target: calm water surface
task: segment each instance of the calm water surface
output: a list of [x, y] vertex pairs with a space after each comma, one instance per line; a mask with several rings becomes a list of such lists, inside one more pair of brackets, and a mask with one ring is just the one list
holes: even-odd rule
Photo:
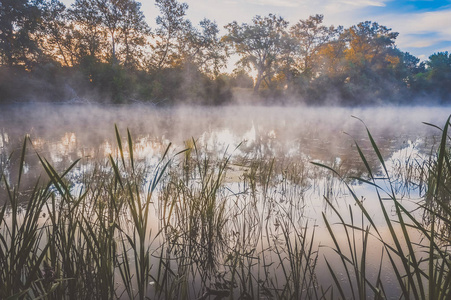
[[[395, 108], [391, 107], [360, 109], [337, 108], [331, 107], [321, 108], [265, 107], [157, 108], [145, 106], [104, 106], [32, 104], [26, 105], [0, 106], [0, 152], [3, 163], [8, 155], [21, 149], [24, 137], [29, 136], [36, 151], [57, 166], [65, 167], [76, 159], [81, 158], [83, 163], [88, 163], [90, 159], [101, 159], [117, 151], [114, 127], [115, 123], [125, 138], [127, 127], [132, 134], [136, 158], [151, 161], [160, 155], [170, 142], [174, 152], [184, 149], [186, 141], [194, 139], [198, 145], [211, 152], [222, 153], [227, 149], [234, 157], [297, 158], [323, 162], [330, 164], [338, 163], [349, 169], [358, 168], [359, 158], [356, 154], [354, 140], [364, 151], [371, 148], [364, 125], [353, 116], [363, 120], [371, 132], [385, 159], [390, 159], [395, 154], [399, 156], [404, 148], [427, 154], [437, 142], [438, 130], [421, 123], [428, 122], [442, 127], [451, 112], [451, 108], [435, 107]], [[42, 171], [33, 167], [33, 161], [29, 161], [29, 176]], [[233, 151], [239, 145], [238, 149]]]
[[[422, 198], [424, 191], [416, 180], [416, 175], [408, 172], [430, 156], [431, 151], [435, 151], [441, 132], [437, 129], [421, 122], [431, 123], [442, 127], [451, 111], [449, 107], [390, 107], [357, 109], [328, 107], [324, 108], [286, 107], [196, 107], [158, 108], [138, 105], [120, 106], [30, 104], [5, 106], [0, 106], [0, 168], [9, 182], [13, 182], [17, 176], [18, 164], [24, 137], [29, 137], [31, 141], [25, 163], [24, 186], [31, 188], [39, 177], [45, 175], [35, 152], [45, 158], [60, 171], [68, 167], [77, 159], [81, 159], [71, 174], [75, 189], [81, 187], [77, 185], [77, 176], [92, 169], [96, 163], [106, 163], [109, 155], [119, 156], [114, 127], [116, 123], [126, 145], [126, 129], [130, 130], [134, 142], [133, 146], [135, 159], [150, 166], [156, 165], [167, 147], [171, 143], [170, 156], [195, 143], [205, 156], [219, 159], [225, 155], [231, 157], [224, 182], [229, 198], [241, 199], [239, 195], [245, 188], [245, 175], [253, 161], [273, 163], [276, 181], [264, 196], [276, 203], [297, 201], [292, 213], [317, 228], [315, 243], [324, 254], [333, 252], [327, 247], [331, 242], [322, 219], [324, 211], [332, 223], [338, 220], [323, 200], [326, 196], [345, 216], [350, 209], [357, 209], [346, 187], [327, 170], [313, 165], [312, 161], [331, 166], [344, 176], [365, 176], [365, 167], [358, 154], [355, 143], [359, 145], [373, 170], [381, 171], [380, 164], [369, 141], [365, 126], [357, 117], [364, 121], [374, 138], [393, 178], [393, 184], [406, 207], [414, 207], [414, 203]], [[375, 218], [376, 225], [384, 224], [373, 188], [349, 180], [355, 191]], [[369, 253], [377, 259], [369, 262], [369, 269], [373, 268], [376, 274], [379, 266], [380, 247], [371, 247]], [[269, 218], [275, 235], [281, 221], [279, 212], [274, 208]], [[319, 261], [317, 271], [319, 280], [327, 282], [327, 271], [324, 262]], [[393, 285], [393, 295], [397, 295], [395, 284], [387, 273], [387, 286]], [[261, 211], [269, 209], [261, 204]]]

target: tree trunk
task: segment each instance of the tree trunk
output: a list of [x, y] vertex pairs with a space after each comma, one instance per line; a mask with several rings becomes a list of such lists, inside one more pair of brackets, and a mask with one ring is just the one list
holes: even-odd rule
[[116, 54], [114, 32], [111, 33], [112, 43], [112, 65], [116, 65], [117, 61], [116, 58]]
[[261, 83], [263, 79], [262, 73], [264, 73], [260, 70], [258, 70], [258, 72], [256, 82], [254, 86], [254, 93], [257, 93], [259, 89]]

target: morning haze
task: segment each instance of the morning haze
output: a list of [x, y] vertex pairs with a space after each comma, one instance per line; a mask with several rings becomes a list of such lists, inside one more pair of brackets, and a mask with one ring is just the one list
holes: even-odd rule
[[419, 299], [448, 299], [451, 294], [450, 238], [451, 234], [451, 153], [449, 132], [451, 108], [451, 66], [448, 1], [341, 1], [247, 0], [243, 1], [161, 0], [142, 2], [131, 0], [0, 0], [0, 299]]

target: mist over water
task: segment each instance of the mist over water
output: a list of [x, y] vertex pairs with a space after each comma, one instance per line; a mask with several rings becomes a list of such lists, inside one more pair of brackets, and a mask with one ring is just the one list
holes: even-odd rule
[[265, 107], [261, 106], [185, 107], [160, 108], [142, 105], [113, 106], [87, 105], [28, 104], [3, 106], [0, 110], [0, 149], [1, 167], [11, 180], [16, 176], [21, 150], [25, 136], [29, 137], [34, 146], [28, 148], [24, 178], [32, 185], [36, 179], [44, 173], [35, 152], [46, 159], [58, 169], [63, 170], [80, 158], [77, 168], [83, 169], [97, 161], [106, 161], [111, 153], [116, 158], [118, 153], [115, 129], [116, 124], [125, 146], [128, 128], [133, 138], [134, 158], [149, 165], [155, 165], [170, 143], [170, 155], [183, 150], [192, 142], [212, 157], [219, 158], [225, 154], [230, 155], [232, 164], [241, 165], [253, 159], [268, 160], [274, 159], [282, 165], [303, 164], [304, 168], [312, 169], [311, 160], [337, 168], [345, 174], [358, 176], [365, 170], [356, 148], [356, 142], [367, 157], [371, 167], [376, 169], [380, 167], [378, 159], [372, 150], [363, 121], [373, 136], [385, 160], [393, 166], [406, 155], [430, 154], [438, 142], [441, 131], [422, 122], [429, 123], [442, 127], [451, 111], [449, 107], [388, 107], [370, 108], [314, 107]]
[[[158, 159], [171, 142], [171, 151], [175, 153], [186, 148], [185, 143], [194, 139], [197, 146], [204, 147], [207, 151], [221, 155], [227, 150], [235, 158], [259, 158], [286, 160], [319, 161], [328, 165], [338, 162], [348, 169], [355, 169], [361, 162], [354, 146], [354, 139], [363, 150], [370, 146], [364, 124], [352, 116], [362, 119], [375, 139], [385, 158], [414, 142], [419, 150], [429, 152], [437, 141], [434, 137], [441, 135], [438, 130], [421, 122], [427, 122], [441, 127], [451, 110], [446, 107], [388, 107], [370, 108], [314, 107], [265, 107], [261, 106], [183, 107], [161, 108], [143, 105], [110, 106], [92, 105], [27, 104], [2, 106], [0, 110], [0, 151], [3, 163], [12, 152], [18, 159], [24, 136], [29, 136], [33, 144], [34, 150], [58, 167], [65, 168], [77, 159], [81, 159], [80, 165], [96, 159], [105, 159], [118, 148], [114, 128], [115, 124], [125, 139], [128, 128], [134, 140], [135, 158], [149, 161]], [[34, 178], [42, 172], [37, 159], [28, 158], [30, 173], [25, 175]], [[14, 159], [8, 168], [13, 172]], [[377, 165], [377, 158], [372, 158]]]
[[426, 122], [441, 126], [451, 112], [451, 108], [443, 107], [382, 107], [378, 108], [304, 107], [263, 107], [259, 106], [193, 107], [158, 108], [152, 106], [138, 105], [117, 106], [79, 105], [25, 104], [19, 105], [2, 106], [0, 110], [0, 126], [3, 136], [8, 135], [12, 140], [2, 144], [3, 151], [14, 144], [14, 140], [21, 140], [27, 133], [32, 139], [42, 139], [49, 143], [56, 143], [67, 133], [75, 134], [77, 144], [85, 147], [98, 145], [106, 141], [111, 141], [114, 136], [114, 124], [124, 131], [127, 127], [135, 138], [148, 137], [152, 139], [163, 139], [178, 146], [188, 139], [203, 139], [228, 132], [232, 140], [218, 140], [219, 143], [234, 146], [250, 138], [250, 133], [256, 139], [272, 139], [282, 143], [298, 141], [307, 149], [317, 141], [322, 141], [332, 147], [348, 143], [351, 139], [343, 135], [343, 131], [355, 139], [366, 134], [363, 125], [354, 116], [364, 121], [374, 136], [383, 138], [412, 138], [431, 132], [431, 127], [421, 123]]

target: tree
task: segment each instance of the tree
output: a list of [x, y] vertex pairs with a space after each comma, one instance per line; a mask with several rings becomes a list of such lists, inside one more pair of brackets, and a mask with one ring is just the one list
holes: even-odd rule
[[9, 66], [18, 65], [23, 65], [30, 70], [32, 66], [37, 60], [37, 58], [40, 54], [40, 50], [33, 35], [38, 28], [40, 19], [40, 10], [39, 6], [41, 2], [40, 0], [0, 0], [0, 64]]
[[445, 74], [450, 72], [451, 70], [451, 54], [447, 53], [449, 52], [447, 51], [443, 52], [440, 52], [432, 54], [434, 55], [429, 56], [429, 60], [427, 61], [427, 65], [430, 71], [431, 75], [432, 76]]
[[343, 38], [348, 42], [348, 47], [345, 51], [346, 59], [355, 66], [363, 68], [367, 67], [372, 68], [382, 68], [390, 64], [396, 64], [400, 62], [395, 56], [391, 55], [390, 50], [394, 49], [395, 41], [398, 35], [397, 31], [393, 33], [390, 29], [375, 22], [365, 21], [351, 27], [343, 32]]
[[365, 21], [351, 27], [343, 31], [339, 38], [345, 43], [346, 47], [344, 51], [343, 63], [344, 69], [342, 78], [345, 78], [341, 87], [342, 99], [351, 105], [364, 103], [367, 104], [371, 103], [375, 104], [383, 102], [389, 98], [394, 99], [401, 96], [404, 84], [397, 76], [397, 70], [401, 62], [401, 58], [398, 51], [395, 46], [395, 40], [399, 34], [390, 29], [375, 22]]
[[318, 62], [320, 48], [334, 37], [337, 31], [333, 26], [329, 27], [322, 25], [323, 19], [323, 15], [318, 15], [312, 16], [305, 20], [300, 20], [290, 28], [290, 34], [296, 42], [295, 57], [296, 55], [296, 65], [299, 70], [310, 78], [313, 76], [315, 66]]
[[440, 97], [442, 101], [451, 101], [451, 54], [447, 52], [441, 52], [435, 53], [429, 57], [429, 59], [426, 63], [428, 68], [427, 71], [427, 77], [429, 85], [430, 90], [435, 93]]
[[46, 42], [50, 48], [58, 48], [58, 57], [62, 58], [66, 65], [76, 65], [85, 60], [104, 62], [121, 63], [128, 68], [137, 67], [143, 56], [143, 49], [147, 42], [147, 37], [150, 33], [150, 29], [141, 10], [141, 4], [133, 0], [77, 0], [68, 11], [58, 0], [53, 0], [46, 6], [44, 20], [45, 26]]
[[71, 39], [71, 27], [68, 23], [67, 9], [64, 4], [57, 0], [50, 0], [43, 5], [42, 14], [42, 21], [39, 32], [40, 36], [40, 45], [46, 55], [59, 62], [63, 65], [68, 67], [75, 65], [75, 57], [74, 53], [76, 48]]
[[152, 66], [159, 70], [170, 65], [176, 61], [180, 61], [180, 53], [176, 50], [181, 48], [179, 44], [182, 39], [182, 33], [189, 31], [187, 28], [191, 27], [191, 23], [185, 19], [186, 11], [188, 8], [188, 4], [184, 3], [180, 3], [176, 0], [156, 0], [156, 6], [160, 9], [160, 14], [156, 19], [157, 26], [158, 26], [154, 35], [154, 43], [152, 46], [154, 52], [153, 57]]
[[181, 63], [194, 65], [200, 70], [211, 77], [216, 78], [219, 74], [221, 69], [225, 67], [227, 58], [224, 44], [219, 37], [219, 30], [216, 23], [207, 19], [203, 19], [200, 23], [200, 30], [191, 26], [186, 26], [185, 28], [186, 32], [181, 36], [185, 39], [178, 45], [181, 47], [179, 51], [182, 61]]
[[345, 64], [344, 60], [345, 52], [347, 48], [347, 43], [345, 39], [341, 38], [343, 35], [343, 27], [339, 26], [339, 27], [335, 29], [335, 36], [319, 47], [317, 54], [317, 60], [316, 71], [323, 75], [334, 77], [338, 75], [343, 74], [345, 70]]
[[[114, 65], [120, 58], [124, 63], [126, 67], [137, 66], [140, 54], [139, 48], [146, 44], [146, 36], [151, 32], [140, 9], [141, 4], [133, 0], [96, 0], [96, 5], [100, 13], [102, 25], [108, 33], [110, 41], [110, 54], [109, 59]], [[120, 57], [118, 57], [118, 51]]]
[[332, 26], [328, 27], [322, 25], [323, 19], [323, 15], [314, 15], [304, 20], [300, 20], [294, 25], [290, 27], [289, 34], [282, 39], [282, 46], [283, 50], [282, 57], [279, 64], [279, 78], [284, 79], [284, 88], [291, 93], [307, 93], [307, 89], [313, 79], [321, 75], [322, 68], [326, 65], [324, 57], [325, 51], [321, 51], [325, 46], [337, 36], [342, 27], [336, 29]]
[[111, 41], [110, 46], [111, 50], [110, 57], [109, 57], [113, 64], [116, 63], [116, 34], [119, 30], [119, 24], [121, 17], [120, 5], [122, 4], [121, 1], [109, 0], [94, 0], [95, 5], [100, 13], [101, 23], [105, 31], [107, 31], [110, 37]]
[[421, 60], [408, 52], [401, 52], [402, 61], [404, 66], [408, 71], [406, 71], [410, 74], [417, 74], [420, 72], [424, 72], [425, 70], [425, 63], [419, 61]]
[[122, 45], [120, 52], [124, 66], [128, 68], [133, 66], [136, 67], [144, 55], [144, 50], [143, 49], [147, 44], [147, 38], [150, 34], [150, 28], [145, 21], [145, 17], [141, 9], [141, 3], [131, 0], [126, 2], [122, 20], [119, 27], [120, 29], [120, 33], [119, 37]]
[[257, 72], [257, 76], [254, 88], [255, 93], [259, 90], [262, 81], [265, 81], [268, 87], [271, 87], [271, 81], [275, 73], [274, 67], [279, 58], [282, 51], [281, 42], [288, 24], [283, 18], [270, 14], [264, 17], [258, 16], [253, 17], [251, 24], [244, 23], [240, 25], [235, 21], [225, 26], [229, 33], [224, 37], [224, 41], [228, 42], [241, 57], [239, 64], [247, 68], [254, 68]]
[[96, 0], [76, 0], [69, 12], [69, 19], [74, 22], [72, 29], [72, 39], [77, 45], [76, 49], [78, 58], [79, 59], [90, 56], [92, 60], [101, 60], [101, 53], [104, 48], [105, 35], [106, 33], [102, 27], [102, 16], [96, 4]]
[[416, 76], [417, 74], [425, 72], [425, 63], [420, 61], [420, 59], [414, 56], [407, 52], [403, 52], [395, 47], [392, 54], [398, 56], [399, 63], [392, 65], [393, 73], [393, 77], [394, 81], [398, 82], [399, 86], [404, 86], [404, 92], [406, 93], [408, 89], [412, 90], [416, 90], [420, 87], [419, 82], [416, 82]]

